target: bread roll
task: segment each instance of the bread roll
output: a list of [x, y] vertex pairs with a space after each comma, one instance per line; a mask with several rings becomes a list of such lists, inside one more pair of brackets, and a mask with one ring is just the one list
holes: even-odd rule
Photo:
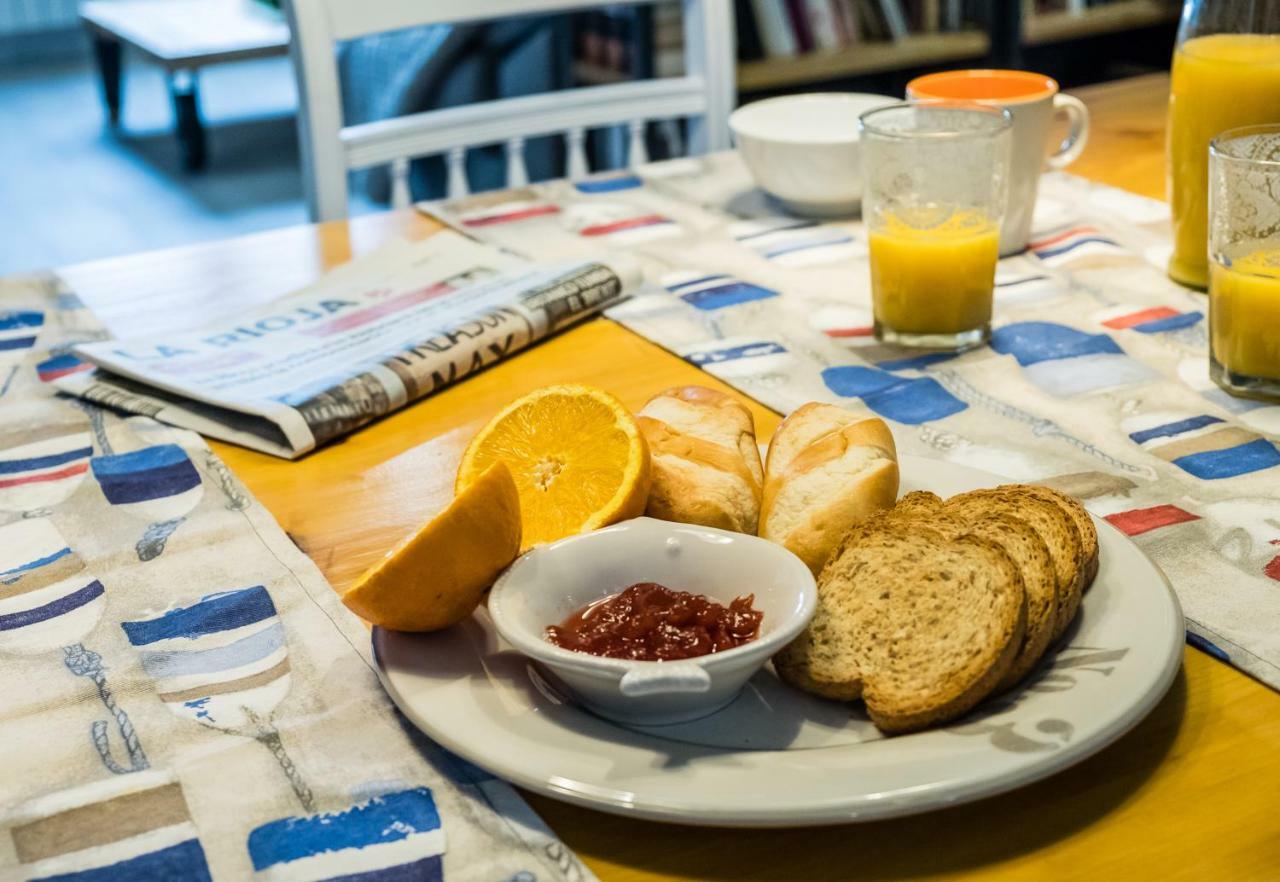
[[757, 530], [763, 479], [763, 473], [751, 412], [734, 397], [699, 385], [669, 389], [651, 398], [637, 417], [650, 449], [652, 460], [652, 483], [646, 513], [651, 517], [754, 534]]
[[894, 505], [897, 496], [899, 476], [893, 437], [883, 420], [863, 417], [834, 405], [810, 403], [798, 408], [779, 425], [769, 446], [760, 519], [760, 536], [782, 544], [801, 558], [817, 574], [849, 528]]

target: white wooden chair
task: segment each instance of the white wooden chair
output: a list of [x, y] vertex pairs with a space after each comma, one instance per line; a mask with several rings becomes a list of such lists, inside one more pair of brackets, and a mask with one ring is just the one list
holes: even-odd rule
[[[391, 169], [393, 206], [406, 207], [410, 201], [408, 178], [411, 159], [442, 154], [446, 161], [449, 197], [467, 195], [466, 156], [468, 148], [502, 144], [506, 148], [507, 187], [528, 183], [523, 154], [526, 139], [556, 134], [565, 137], [568, 177], [575, 178], [588, 174], [584, 134], [591, 129], [624, 125], [629, 128], [628, 166], [647, 162], [644, 140], [645, 122], [687, 118], [690, 153], [729, 148], [727, 118], [734, 105], [734, 28], [730, 0], [684, 0], [685, 74], [680, 77], [627, 82], [488, 101], [344, 127], [335, 54], [336, 42], [420, 25], [482, 22], [506, 17], [563, 12], [611, 4], [577, 0], [286, 0], [300, 104], [299, 129], [309, 209], [314, 221], [344, 218], [348, 211], [347, 170], [386, 165]], [[630, 0], [637, 5], [655, 0]]]

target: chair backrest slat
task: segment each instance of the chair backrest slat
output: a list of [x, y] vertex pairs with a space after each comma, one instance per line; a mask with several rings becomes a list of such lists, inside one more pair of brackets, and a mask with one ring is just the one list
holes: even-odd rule
[[[564, 134], [570, 178], [588, 174], [584, 140], [585, 131], [614, 126], [630, 127], [628, 165], [648, 161], [644, 143], [645, 123], [687, 119], [691, 153], [729, 147], [727, 118], [735, 99], [732, 0], [684, 0], [685, 74], [681, 77], [628, 82], [485, 102], [343, 127], [335, 48], [338, 41], [425, 24], [479, 22], [508, 17], [535, 15], [611, 5], [600, 0], [447, 0], [285, 0], [293, 35], [292, 50], [300, 100], [299, 127], [309, 207], [314, 220], [329, 220], [347, 215], [347, 169], [391, 165], [393, 203], [408, 198], [408, 160], [422, 156], [445, 155], [450, 196], [465, 194], [469, 189], [466, 174], [466, 148], [505, 144], [509, 187], [528, 182], [523, 145], [528, 138]], [[629, 0], [635, 6], [656, 0]]]
[[475, 146], [503, 143], [511, 137], [529, 138], [559, 134], [572, 128], [591, 129], [642, 119], [653, 120], [695, 116], [704, 112], [707, 104], [700, 81], [689, 78], [672, 78], [569, 90], [452, 107], [347, 127], [340, 134], [348, 168], [362, 168], [388, 163], [398, 156], [436, 155], [458, 145]]
[[507, 165], [506, 170], [506, 180], [507, 186], [512, 188], [525, 186], [529, 182], [527, 169], [524, 156], [525, 141], [523, 137], [509, 138], [505, 145]]

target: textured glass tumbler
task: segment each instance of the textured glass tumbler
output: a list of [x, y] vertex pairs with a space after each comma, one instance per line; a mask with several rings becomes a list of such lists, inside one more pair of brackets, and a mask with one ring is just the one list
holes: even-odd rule
[[1280, 124], [1230, 129], [1211, 141], [1209, 165], [1209, 224], [1210, 375], [1221, 388], [1236, 395], [1280, 401]]
[[868, 232], [875, 334], [881, 341], [907, 346], [940, 349], [965, 349], [984, 343], [989, 337], [1001, 217], [1004, 208], [1009, 164], [1011, 117], [1006, 109], [952, 102], [915, 102], [872, 110], [860, 116], [864, 174], [863, 218]]
[[1184, 0], [1171, 72], [1167, 151], [1168, 188], [1175, 246], [1168, 267], [1169, 276], [1181, 284], [1204, 290], [1209, 282], [1207, 238], [1208, 220], [1208, 144], [1226, 129], [1280, 122], [1280, 0]]

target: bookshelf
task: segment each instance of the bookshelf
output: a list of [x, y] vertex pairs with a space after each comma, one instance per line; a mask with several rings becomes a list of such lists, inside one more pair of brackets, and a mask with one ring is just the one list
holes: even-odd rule
[[1159, 0], [1117, 0], [1111, 3], [1086, 7], [1077, 11], [1061, 10], [1046, 12], [1024, 11], [1023, 24], [1023, 45], [1036, 46], [1154, 26], [1178, 21], [1179, 6]]
[[881, 72], [976, 59], [987, 56], [991, 42], [984, 32], [974, 29], [953, 32], [914, 34], [897, 41], [870, 41], [846, 47], [836, 51], [816, 51], [791, 57], [765, 59], [740, 63], [737, 68], [738, 89], [744, 92], [763, 91]]
[[[738, 37], [737, 87], [742, 95], [821, 88], [860, 78], [883, 82], [933, 68], [960, 66], [1020, 67], [1049, 57], [1058, 67], [1079, 59], [1082, 48], [1066, 44], [1078, 41], [1114, 42], [1127, 32], [1153, 28], [1167, 28], [1179, 19], [1179, 0], [734, 0]], [[651, 6], [597, 14], [580, 28], [572, 66], [577, 83], [610, 83], [634, 77], [679, 75], [683, 67], [680, 0], [660, 0]]]

